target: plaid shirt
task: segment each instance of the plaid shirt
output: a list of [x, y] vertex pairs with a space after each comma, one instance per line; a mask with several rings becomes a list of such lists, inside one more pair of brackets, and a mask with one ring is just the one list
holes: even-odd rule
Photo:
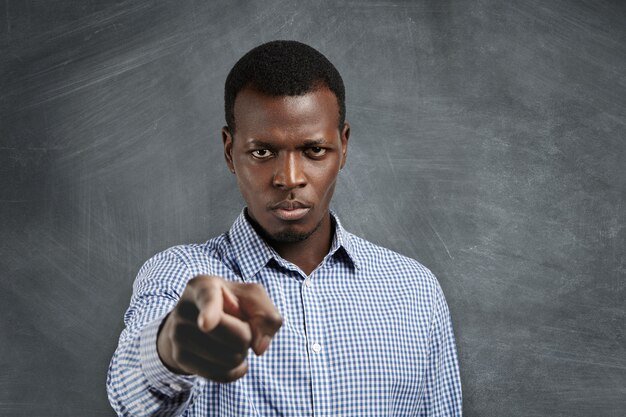
[[[142, 266], [134, 283], [130, 305], [124, 316], [125, 325], [108, 369], [107, 388], [109, 401], [119, 416], [310, 416], [462, 416], [462, 395], [455, 341], [447, 304], [436, 277], [419, 262], [367, 241], [344, 230], [335, 212], [329, 208], [335, 231], [331, 249], [317, 268], [308, 277], [295, 265], [285, 260], [258, 235], [247, 220], [245, 206], [229, 231], [204, 243], [175, 246], [155, 255]], [[249, 370], [245, 376], [232, 383], [219, 383], [196, 376], [183, 376], [172, 373], [161, 363], [156, 350], [156, 335], [162, 320], [175, 306], [189, 279], [200, 274], [217, 275], [229, 280], [261, 283], [282, 315], [283, 324], [264, 355], [257, 357], [251, 350], [248, 356]]]

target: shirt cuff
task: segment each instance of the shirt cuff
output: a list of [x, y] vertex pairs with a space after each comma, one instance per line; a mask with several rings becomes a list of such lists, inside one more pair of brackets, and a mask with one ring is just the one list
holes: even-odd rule
[[165, 315], [149, 323], [141, 330], [139, 343], [141, 367], [146, 378], [151, 386], [170, 397], [175, 396], [190, 390], [199, 379], [197, 375], [183, 375], [177, 374], [169, 370], [163, 363], [158, 355], [157, 346], [157, 334], [162, 323], [167, 315]]

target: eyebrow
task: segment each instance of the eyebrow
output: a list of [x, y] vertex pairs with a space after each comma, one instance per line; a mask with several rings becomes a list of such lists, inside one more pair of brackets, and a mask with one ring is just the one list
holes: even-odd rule
[[319, 138], [317, 139], [313, 139], [305, 140], [304, 143], [305, 146], [314, 146], [327, 144], [326, 140], [323, 138]]
[[[317, 146], [327, 144], [326, 140], [323, 137], [318, 139], [308, 139], [303, 142], [303, 146], [308, 147], [313, 146]], [[264, 147], [270, 148], [274, 148], [275, 146], [274, 144], [256, 139], [248, 141], [248, 145]]]

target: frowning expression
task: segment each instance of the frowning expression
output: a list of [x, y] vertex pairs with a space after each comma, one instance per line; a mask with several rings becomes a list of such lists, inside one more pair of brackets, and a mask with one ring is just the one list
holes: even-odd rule
[[[239, 92], [235, 100], [234, 111], [236, 127], [232, 134], [225, 126], [222, 131], [226, 161], [231, 171], [236, 174], [239, 188], [247, 204], [249, 216], [262, 228], [266, 235], [279, 242], [299, 241], [308, 238], [328, 216], [328, 211], [339, 171], [346, 163], [347, 147], [350, 130], [348, 122], [339, 128], [339, 108], [335, 94], [324, 86], [300, 96], [269, 96], [251, 88], [246, 88]], [[276, 206], [283, 202], [290, 210], [277, 210]], [[294, 210], [299, 204], [307, 207]]]

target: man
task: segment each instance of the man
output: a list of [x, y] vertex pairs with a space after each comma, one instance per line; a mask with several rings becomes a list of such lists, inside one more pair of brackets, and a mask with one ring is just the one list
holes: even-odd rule
[[345, 120], [345, 95], [343, 81], [334, 66], [320, 52], [299, 42], [276, 41], [257, 46], [241, 58], [228, 75], [225, 88], [226, 125], [222, 131], [225, 159], [247, 204], [229, 231], [202, 244], [175, 246], [154, 256], [142, 266], [135, 281], [131, 303], [124, 317], [126, 325], [110, 365], [107, 386], [110, 403], [119, 415], [249, 416], [386, 416], [461, 416], [461, 390], [455, 342], [446, 300], [434, 275], [417, 261], [357, 237], [343, 228], [336, 212], [329, 207], [339, 171], [345, 166], [351, 126]]

